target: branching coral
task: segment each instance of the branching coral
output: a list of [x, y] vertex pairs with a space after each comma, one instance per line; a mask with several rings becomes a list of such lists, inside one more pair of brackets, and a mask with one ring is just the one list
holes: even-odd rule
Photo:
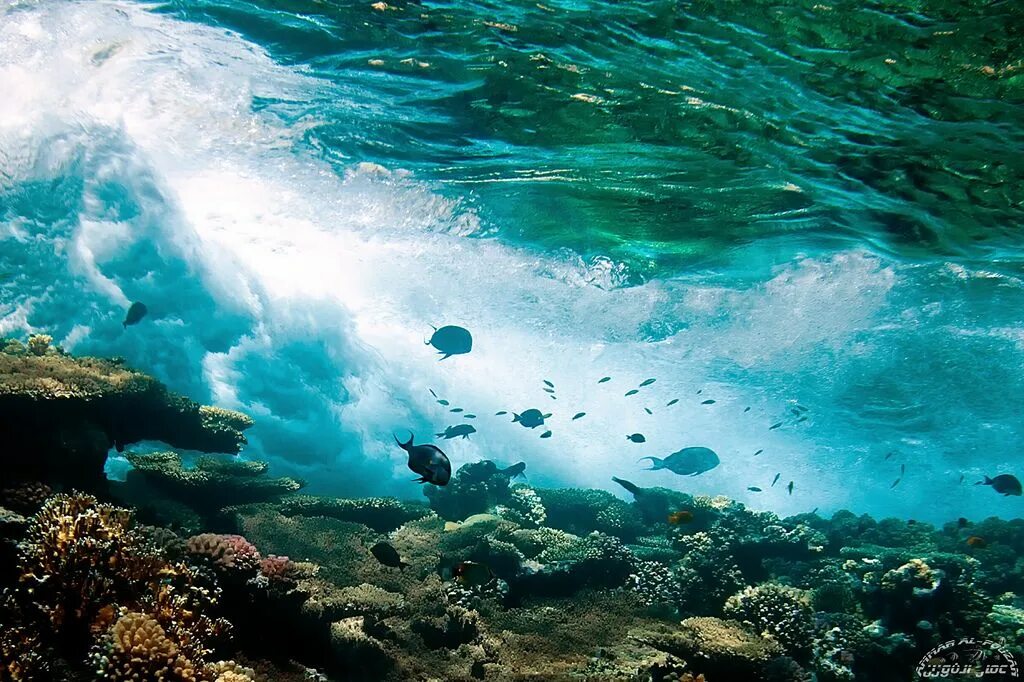
[[261, 557], [257, 549], [243, 537], [239, 535], [205, 533], [188, 538], [186, 542], [187, 551], [193, 555], [206, 557], [219, 569], [230, 571], [252, 571], [260, 567]]
[[546, 519], [546, 511], [538, 494], [533, 489], [526, 486], [516, 486], [511, 489], [510, 497], [505, 504], [497, 505], [494, 510], [497, 515], [510, 520], [523, 527], [536, 528], [543, 525]]
[[195, 664], [179, 652], [177, 644], [169, 638], [161, 625], [149, 615], [135, 612], [127, 612], [119, 617], [111, 628], [107, 638], [92, 655], [93, 664], [98, 676], [104, 679], [119, 681], [140, 680], [193, 682], [199, 678]]
[[770, 635], [784, 647], [790, 654], [798, 656], [808, 653], [812, 642], [814, 622], [814, 615], [810, 605], [810, 594], [805, 591], [782, 585], [766, 583], [761, 585], [746, 588], [727, 600], [724, 610], [725, 616], [742, 621], [761, 633]]

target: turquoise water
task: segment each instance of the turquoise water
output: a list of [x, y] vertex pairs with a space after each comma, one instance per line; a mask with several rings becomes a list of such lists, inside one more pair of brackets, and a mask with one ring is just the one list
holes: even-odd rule
[[[812, 3], [471, 3], [183, 2], [166, 4], [17, 2], [0, 9], [0, 88], [18, 95], [0, 102], [0, 334], [45, 333], [73, 352], [123, 356], [185, 394], [254, 415], [250, 454], [309, 480], [313, 492], [418, 496], [391, 435], [409, 429], [425, 437], [464, 420], [437, 404], [430, 391], [478, 416], [474, 436], [445, 444], [454, 465], [485, 457], [509, 463], [526, 460], [531, 482], [613, 488], [612, 475], [697, 493], [724, 494], [783, 514], [841, 508], [919, 518], [1021, 514], [1020, 502], [971, 485], [982, 476], [1017, 472], [1024, 427], [1024, 277], [1021, 234], [1024, 128], [1020, 6], [1015, 3], [871, 3], [855, 8]], [[638, 456], [664, 456], [685, 446], [711, 446], [723, 464], [694, 479], [639, 471]], [[474, 351], [439, 364], [423, 342], [433, 324], [461, 324], [474, 332]], [[549, 440], [494, 414], [531, 407], [552, 411]], [[136, 299], [151, 307], [146, 323], [122, 330], [123, 311]], [[776, 473], [795, 484], [793, 493], [767, 485]], [[623, 395], [646, 378], [658, 379], [635, 396]], [[543, 378], [557, 386], [557, 402], [543, 391]]]

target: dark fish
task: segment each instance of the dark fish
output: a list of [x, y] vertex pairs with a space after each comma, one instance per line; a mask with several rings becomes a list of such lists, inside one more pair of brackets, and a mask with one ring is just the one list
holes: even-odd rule
[[907, 525], [909, 526], [916, 525], [916, 520], [912, 519], [910, 519], [907, 521]]
[[649, 415], [653, 415], [653, 413], [649, 408], [645, 407], [644, 409], [647, 414]]
[[607, 382], [611, 380], [611, 377], [607, 376], [602, 378], [597, 382], [600, 383], [598, 384]]
[[791, 480], [787, 486], [788, 494], [792, 495], [794, 487], [794, 482], [792, 481]]
[[965, 474], [961, 474], [959, 479], [958, 483], [961, 484], [964, 482], [965, 478]]
[[635, 495], [642, 490], [640, 487], [627, 480], [617, 478], [613, 476], [612, 480], [617, 483], [623, 487], [628, 491]]
[[803, 416], [796, 420], [796, 423], [802, 423], [808, 420], [808, 417], [804, 416]]
[[523, 475], [526, 468], [526, 462], [519, 462], [503, 470], [499, 470], [495, 473], [512, 478]]
[[557, 400], [557, 397], [554, 395], [553, 395], [548, 396], [553, 400]]
[[544, 439], [549, 438], [552, 436], [552, 431], [548, 430], [541, 434], [540, 438]]
[[1010, 474], [1001, 474], [991, 478], [985, 476], [983, 481], [976, 483], [976, 485], [990, 485], [996, 492], [1006, 496], [1022, 496], [1022, 485], [1019, 479]]
[[783, 422], [778, 422], [769, 427], [769, 430], [773, 430], [777, 429], [782, 426]]
[[987, 542], [982, 538], [978, 536], [971, 536], [966, 539], [967, 545], [973, 548], [983, 549], [987, 546]]
[[750, 411], [751, 410], [751, 406], [750, 408], [749, 406], [745, 408], [743, 412], [746, 413]]
[[486, 564], [470, 561], [464, 561], [455, 565], [452, 573], [456, 580], [462, 585], [466, 587], [475, 587], [484, 585], [491, 582], [495, 577], [491, 570]]
[[503, 410], [495, 413], [495, 416], [500, 416], [508, 414], [506, 413], [508, 412]]
[[428, 390], [431, 394], [432, 396], [436, 398], [438, 397], [436, 393], [433, 390], [428, 388]]
[[679, 402], [679, 400], [677, 399], [671, 399], [666, 405], [666, 407], [669, 407]]
[[451, 477], [451, 464], [444, 452], [432, 444], [414, 445], [414, 435], [411, 434], [409, 440], [405, 443], [400, 442], [395, 436], [396, 443], [409, 454], [408, 467], [415, 473], [419, 474], [420, 478], [415, 480], [422, 483], [430, 483], [440, 486], [446, 485]]
[[546, 387], [542, 389], [544, 390], [544, 391], [550, 394], [555, 392], [553, 388], [550, 388]]
[[667, 517], [667, 522], [672, 525], [677, 525], [689, 523], [693, 521], [694, 517], [693, 513], [687, 510], [682, 510], [680, 511], [672, 512]]
[[513, 413], [513, 423], [518, 423], [527, 428], [535, 428], [544, 424], [544, 420], [552, 415], [544, 414], [538, 409], [532, 408], [526, 410], [521, 414]]
[[758, 487], [754, 486], [751, 486], [747, 488], [748, 491], [757, 492], [762, 492], [762, 489]]
[[144, 318], [148, 312], [146, 305], [137, 301], [131, 304], [123, 321], [123, 328], [136, 324]]
[[466, 419], [474, 419], [478, 416], [477, 415], [469, 413], [462, 415]]
[[638, 386], [642, 388], [650, 385], [656, 382], [656, 378], [650, 378], [645, 380]]
[[453, 408], [449, 411], [452, 413], [460, 413], [464, 411], [464, 409], [462, 408]]
[[902, 479], [903, 478], [899, 477], [898, 478], [894, 480], [894, 482], [890, 485], [890, 489], [891, 489], [895, 488], [901, 481]]
[[901, 478], [905, 473], [905, 463], [904, 463], [900, 465]]
[[393, 546], [386, 542], [378, 542], [369, 549], [371, 553], [382, 565], [401, 569], [402, 570], [411, 564], [402, 561], [398, 552]]
[[439, 360], [443, 360], [453, 355], [466, 354], [472, 350], [472, 337], [468, 329], [451, 325], [438, 328], [432, 326], [435, 331], [431, 338], [424, 343], [436, 348], [442, 356]]
[[701, 405], [709, 405], [714, 404], [717, 402], [716, 401], [712, 399], [709, 399], [702, 401]]
[[460, 436], [464, 439], [468, 438], [470, 434], [475, 433], [476, 429], [472, 425], [466, 424], [460, 424], [458, 425], [448, 426], [444, 432], [438, 433], [435, 435], [438, 437], [442, 437], [446, 439], [452, 439]]
[[809, 513], [812, 515], [816, 514], [819, 508], [820, 507], [815, 507]]
[[695, 393], [698, 395], [700, 395], [701, 394], [703, 389], [697, 389], [699, 390]]
[[884, 459], [887, 460], [888, 460], [897, 453], [894, 452], [896, 451], [891, 451], [886, 454]]
[[798, 410], [794, 408], [791, 408], [790, 412], [795, 416], [797, 416], [797, 417], [801, 415], [801, 412]]
[[438, 401], [437, 399], [437, 403], [443, 406], [448, 406], [450, 405], [449, 401], [448, 401], [444, 399], [439, 399]]
[[647, 442], [645, 438], [642, 434], [638, 433], [634, 433], [627, 436], [627, 440], [629, 440], [635, 443], [642, 443]]
[[761, 454], [764, 450], [762, 449], [760, 449], [756, 451], [753, 456], [757, 456]]
[[781, 476], [781, 472], [777, 473], [773, 479], [773, 480], [770, 487], [774, 487], [779, 480]]
[[586, 413], [584, 412], [579, 412], [572, 417], [572, 420], [576, 420], [586, 415]]
[[808, 412], [809, 410], [808, 408], [800, 404], [795, 404], [794, 407], [802, 412]]
[[957, 524], [959, 528], [963, 528], [967, 526], [969, 523], [968, 519], [964, 517], [959, 517], [957, 521]]
[[554, 384], [548, 380], [544, 379], [543, 382], [545, 384], [549, 387], [552, 388], [554, 388]]
[[624, 394], [626, 397], [634, 395], [640, 392], [636, 389], [632, 389]]
[[654, 457], [644, 457], [637, 461], [651, 460], [652, 466], [647, 470], [654, 470], [667, 469], [678, 475], [688, 475], [695, 476], [717, 467], [720, 462], [718, 455], [711, 449], [704, 447], [687, 447], [676, 452], [663, 459]]

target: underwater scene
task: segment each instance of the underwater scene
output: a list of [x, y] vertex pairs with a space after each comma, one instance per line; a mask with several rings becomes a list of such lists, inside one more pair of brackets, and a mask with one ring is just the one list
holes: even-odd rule
[[368, 681], [900, 682], [1024, 679], [1024, 4], [1015, 0], [186, 0], [0, 0], [0, 682], [116, 680], [181, 682]]

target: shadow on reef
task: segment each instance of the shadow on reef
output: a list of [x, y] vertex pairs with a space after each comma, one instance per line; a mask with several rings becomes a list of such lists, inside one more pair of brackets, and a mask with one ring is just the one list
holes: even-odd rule
[[[962, 637], [993, 642], [1024, 665], [1024, 520], [932, 525], [837, 512], [830, 520], [807, 514], [784, 519], [723, 498], [700, 497], [618, 481], [634, 498], [628, 503], [603, 490], [535, 489], [516, 482], [487, 460], [460, 467], [446, 488], [426, 488], [428, 505], [383, 498], [347, 499], [298, 495], [300, 481], [267, 477], [264, 463], [205, 457], [187, 468], [176, 453], [127, 454], [134, 469], [120, 486], [103, 486], [99, 445], [130, 441], [141, 433], [179, 447], [209, 433], [208, 449], [236, 453], [247, 417], [178, 400], [149, 378], [105, 361], [70, 358], [54, 349], [9, 344], [0, 365], [22, 379], [0, 381], [0, 401], [30, 412], [40, 432], [13, 437], [46, 449], [46, 466], [23, 467], [0, 488], [0, 680], [362, 680], [380, 682], [447, 680], [603, 680], [713, 682], [906, 682], [931, 649]], [[113, 415], [160, 414], [155, 426], [125, 430]], [[369, 551], [382, 543], [393, 552], [394, 562]], [[78, 443], [98, 439], [86, 457]], [[93, 384], [69, 382], [79, 371]]]

